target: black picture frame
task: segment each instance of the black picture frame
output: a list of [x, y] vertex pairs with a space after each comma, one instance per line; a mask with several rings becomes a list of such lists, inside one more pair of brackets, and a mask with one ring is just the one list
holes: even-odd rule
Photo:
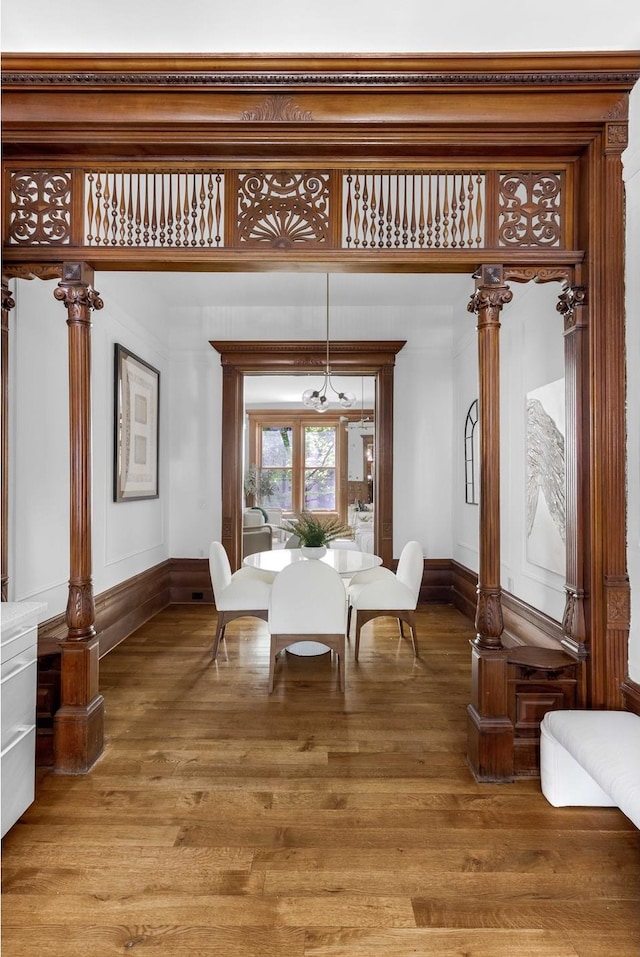
[[116, 342], [114, 352], [114, 472], [113, 495], [114, 502], [137, 501], [159, 497], [159, 478], [160, 372], [121, 344]]

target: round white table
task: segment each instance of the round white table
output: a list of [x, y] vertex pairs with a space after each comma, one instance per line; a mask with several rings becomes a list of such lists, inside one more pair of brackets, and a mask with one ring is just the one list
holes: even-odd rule
[[[243, 565], [278, 574], [286, 566], [298, 561], [313, 561], [318, 560], [330, 565], [345, 579], [350, 578], [358, 572], [382, 565], [382, 558], [369, 553], [353, 550], [328, 548], [322, 559], [308, 559], [302, 553], [301, 549], [278, 549], [253, 553], [243, 559]], [[302, 640], [287, 647], [286, 651], [299, 656], [316, 656], [328, 652], [330, 648], [318, 642]]]
[[[324, 556], [319, 560], [331, 566], [341, 577], [350, 578], [358, 572], [379, 566], [383, 563], [380, 557], [367, 552], [348, 549], [336, 549], [328, 548]], [[279, 572], [288, 565], [301, 560], [318, 560], [305, 558], [300, 549], [277, 549], [257, 552], [244, 558], [243, 564], [255, 568], [275, 573]]]

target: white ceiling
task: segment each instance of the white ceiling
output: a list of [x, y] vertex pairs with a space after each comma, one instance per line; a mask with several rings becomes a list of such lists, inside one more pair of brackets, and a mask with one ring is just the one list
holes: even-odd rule
[[262, 51], [287, 52], [356, 52], [475, 51], [524, 50], [635, 49], [639, 46], [640, 8], [636, 0], [540, 0], [517, 16], [512, 0], [457, 0], [453, 3], [429, 3], [424, 0], [395, 0], [392, 7], [384, 0], [324, 0], [320, 15], [310, 17], [297, 0], [271, 0], [268, 5], [251, 0], [225, 4], [196, 0], [156, 0], [152, 3], [111, 0], [65, 0], [63, 16], [51, 16], [52, 0], [2, 0], [3, 49], [18, 51], [188, 51], [197, 53]]

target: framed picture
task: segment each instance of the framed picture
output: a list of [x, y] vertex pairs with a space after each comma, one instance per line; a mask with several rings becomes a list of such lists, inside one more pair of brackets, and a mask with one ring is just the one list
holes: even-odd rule
[[158, 474], [159, 454], [159, 388], [160, 372], [154, 368], [116, 342], [115, 346], [114, 405], [114, 502], [155, 498], [159, 496]]

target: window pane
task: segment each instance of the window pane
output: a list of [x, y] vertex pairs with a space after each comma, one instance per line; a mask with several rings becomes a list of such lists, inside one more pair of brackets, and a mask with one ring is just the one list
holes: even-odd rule
[[292, 426], [284, 427], [262, 427], [262, 468], [277, 466], [291, 467], [292, 461]]
[[268, 500], [264, 496], [260, 504], [266, 506], [280, 507], [286, 510], [292, 510], [292, 471], [289, 469], [277, 468], [263, 468], [262, 471], [263, 476], [267, 476], [271, 485], [272, 493]]
[[305, 464], [307, 468], [312, 466], [329, 467], [335, 467], [336, 430], [334, 426], [306, 426], [305, 431]]
[[305, 494], [304, 509], [309, 510], [335, 510], [336, 506], [335, 479], [335, 468], [314, 468], [305, 470]]

